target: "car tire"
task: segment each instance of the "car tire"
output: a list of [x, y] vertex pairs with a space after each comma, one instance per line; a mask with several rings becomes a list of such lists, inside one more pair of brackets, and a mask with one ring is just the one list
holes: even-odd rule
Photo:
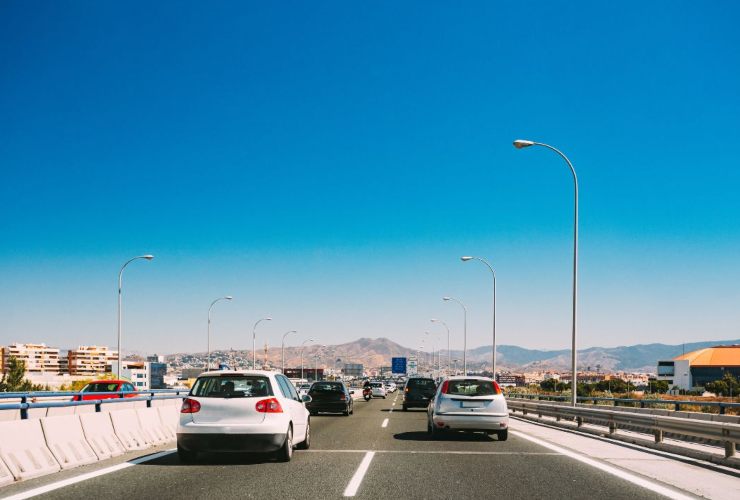
[[498, 442], [499, 441], [506, 441], [508, 438], [508, 429], [503, 430], [499, 431], [496, 432]]
[[403, 405], [402, 406], [402, 411], [406, 412], [407, 410], [408, 412], [408, 408], [405, 404]]
[[197, 452], [183, 449], [182, 447], [178, 445], [177, 450], [178, 457], [181, 462], [185, 464], [190, 464], [194, 463], [197, 459]]
[[286, 438], [282, 446], [277, 452], [277, 459], [282, 462], [288, 462], [291, 460], [293, 452], [293, 429], [290, 425], [286, 434]]
[[386, 399], [386, 396], [382, 396], [383, 399]]
[[432, 424], [431, 427], [431, 436], [433, 440], [439, 439], [442, 435], [444, 431], [444, 430], [438, 428]]
[[307, 450], [310, 448], [311, 440], [310, 442], [311, 437], [310, 432], [310, 418], [307, 422], [305, 438], [305, 440], [297, 445], [296, 448], [303, 450]]
[[431, 434], [429, 435], [433, 434], [433, 426], [430, 420], [428, 418], [427, 423], [427, 433]]

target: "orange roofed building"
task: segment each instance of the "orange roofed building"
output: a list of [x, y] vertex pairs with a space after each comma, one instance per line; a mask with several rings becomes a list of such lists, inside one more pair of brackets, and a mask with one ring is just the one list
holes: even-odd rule
[[740, 345], [729, 345], [727, 346], [716, 346], [693, 351], [677, 357], [671, 361], [658, 361], [658, 380], [666, 380], [671, 387], [677, 387], [681, 389], [688, 389], [704, 387], [706, 383], [721, 379], [727, 372], [740, 379]]

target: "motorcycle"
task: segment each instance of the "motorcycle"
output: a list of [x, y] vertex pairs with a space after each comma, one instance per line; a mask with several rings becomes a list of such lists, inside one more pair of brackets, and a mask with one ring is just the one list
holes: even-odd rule
[[363, 397], [365, 401], [370, 401], [368, 400], [372, 399], [372, 389], [369, 387], [367, 387], [363, 389]]

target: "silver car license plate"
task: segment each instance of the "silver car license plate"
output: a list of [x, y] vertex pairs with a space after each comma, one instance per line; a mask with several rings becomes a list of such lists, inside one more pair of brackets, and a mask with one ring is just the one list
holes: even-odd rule
[[482, 402], [474, 401], [462, 401], [461, 403], [461, 407], [464, 408], [479, 408], [484, 406]]

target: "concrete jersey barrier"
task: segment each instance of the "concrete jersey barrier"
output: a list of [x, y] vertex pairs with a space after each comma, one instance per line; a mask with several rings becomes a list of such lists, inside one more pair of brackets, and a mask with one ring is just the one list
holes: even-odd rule
[[90, 413], [78, 415], [86, 440], [100, 460], [120, 455], [127, 451], [116, 435], [109, 413], [105, 412], [99, 413]]
[[78, 415], [74, 414], [54, 417], [41, 418], [41, 424], [48, 447], [63, 469], [67, 469], [97, 461], [98, 457], [86, 440]]
[[0, 486], [12, 483], [15, 479], [8, 468], [2, 460], [0, 460]]
[[116, 435], [126, 450], [141, 450], [146, 448], [150, 444], [146, 439], [142, 431], [135, 409], [124, 409], [119, 411], [109, 412], [113, 427]]
[[0, 423], [0, 457], [6, 465], [16, 480], [25, 479], [59, 471], [61, 467], [47, 446], [39, 418], [31, 420], [22, 420]]
[[142, 433], [149, 444], [162, 444], [170, 440], [169, 433], [165, 430], [159, 415], [157, 408], [145, 408], [135, 410], [141, 427]]

